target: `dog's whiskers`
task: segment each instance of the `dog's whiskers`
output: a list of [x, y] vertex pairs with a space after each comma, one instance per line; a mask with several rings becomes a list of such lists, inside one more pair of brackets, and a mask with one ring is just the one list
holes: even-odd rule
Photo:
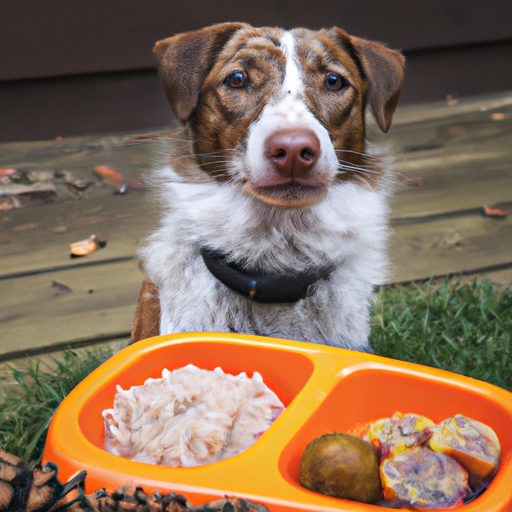
[[386, 158], [376, 155], [369, 154], [369, 153], [346, 149], [335, 149], [336, 154], [344, 153], [348, 153], [360, 156], [369, 161], [381, 162], [385, 162]]
[[359, 174], [353, 174], [354, 177], [363, 183], [369, 188], [371, 188], [371, 187], [370, 183]]
[[218, 161], [206, 162], [199, 164], [195, 164], [199, 167], [204, 167], [213, 165], [224, 164], [229, 164], [232, 162], [229, 160], [216, 160]]
[[380, 174], [380, 171], [373, 168], [361, 166], [358, 166], [353, 164], [339, 163], [338, 168], [339, 169], [358, 172], [361, 173], [376, 174]]
[[[171, 156], [171, 162], [178, 162], [182, 160], [191, 159], [191, 160], [201, 158], [213, 159], [217, 159], [226, 158], [227, 155], [223, 154], [225, 151], [214, 152], [201, 154], [196, 154], [192, 153], [178, 156]], [[214, 162], [205, 162], [208, 164], [218, 163], [218, 161]], [[196, 164], [199, 165], [205, 165], [203, 164]]]

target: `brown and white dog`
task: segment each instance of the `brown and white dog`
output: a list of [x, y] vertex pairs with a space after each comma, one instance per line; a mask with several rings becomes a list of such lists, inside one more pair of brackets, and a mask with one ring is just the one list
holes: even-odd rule
[[132, 341], [159, 334], [189, 331], [237, 332], [288, 338], [368, 351], [369, 309], [374, 287], [386, 280], [388, 267], [386, 254], [389, 178], [387, 162], [366, 139], [366, 108], [370, 109], [381, 131], [388, 131], [402, 86], [404, 61], [400, 53], [377, 43], [350, 36], [338, 28], [316, 31], [304, 29], [255, 28], [244, 23], [225, 23], [158, 41], [154, 50], [159, 59], [161, 80], [172, 109], [185, 128], [183, 138], [175, 142], [169, 166], [159, 172], [158, 188], [165, 207], [161, 225], [149, 238], [140, 255], [146, 278], [139, 299]]

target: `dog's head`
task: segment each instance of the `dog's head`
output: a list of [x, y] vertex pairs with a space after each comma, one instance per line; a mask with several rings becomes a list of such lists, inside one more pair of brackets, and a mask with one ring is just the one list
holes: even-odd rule
[[257, 28], [241, 23], [225, 23], [196, 31], [180, 34], [157, 43], [154, 50], [159, 59], [161, 79], [168, 99], [177, 118], [188, 127], [194, 146], [192, 151], [199, 167], [216, 180], [230, 180], [240, 184], [244, 191], [266, 203], [286, 207], [304, 207], [320, 201], [327, 193], [329, 184], [340, 180], [359, 181], [366, 187], [378, 183], [379, 175], [365, 155], [365, 111], [368, 104], [381, 131], [388, 132], [402, 86], [404, 60], [401, 54], [380, 44], [351, 36], [337, 28], [315, 31], [300, 28], [289, 31], [276, 28]]

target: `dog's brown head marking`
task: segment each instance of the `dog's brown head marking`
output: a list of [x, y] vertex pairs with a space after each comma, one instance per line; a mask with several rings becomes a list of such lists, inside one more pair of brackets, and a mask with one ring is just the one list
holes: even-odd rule
[[[380, 44], [350, 36], [338, 28], [316, 31], [300, 28], [288, 32], [277, 28], [257, 28], [241, 23], [226, 23], [172, 37], [157, 43], [154, 50], [160, 60], [160, 75], [171, 106], [178, 119], [187, 126], [194, 143], [194, 153], [200, 168], [218, 180], [232, 179], [241, 183], [247, 192], [268, 203], [288, 207], [304, 207], [319, 201], [326, 194], [329, 183], [339, 180], [361, 181], [357, 174], [370, 165], [365, 156], [365, 111], [368, 104], [381, 131], [388, 132], [402, 86], [404, 60], [401, 54]], [[369, 186], [378, 183], [379, 170], [371, 170], [361, 182]]]

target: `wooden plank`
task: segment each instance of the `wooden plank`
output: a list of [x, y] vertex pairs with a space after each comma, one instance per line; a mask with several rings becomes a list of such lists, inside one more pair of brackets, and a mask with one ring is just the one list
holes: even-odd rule
[[512, 170], [510, 166], [512, 155], [512, 150], [509, 155], [496, 156], [490, 153], [487, 159], [481, 158], [472, 159], [464, 154], [455, 155], [450, 163], [450, 157], [432, 157], [429, 162], [423, 162], [424, 167], [419, 166], [415, 171], [400, 175], [398, 179], [398, 190], [391, 200], [393, 220], [405, 217], [434, 215], [481, 208], [486, 205], [512, 204]]
[[142, 280], [142, 276], [135, 262], [123, 262], [112, 265], [101, 265], [97, 267], [64, 270], [56, 272], [0, 281], [0, 329], [2, 333], [0, 340], [0, 354], [16, 351], [21, 351], [77, 339], [100, 337], [117, 333], [127, 335], [131, 330], [138, 294]]
[[[474, 102], [468, 105], [416, 107], [399, 111], [397, 128], [390, 132], [398, 151], [396, 168], [401, 178], [400, 187], [392, 201], [392, 218], [435, 215], [480, 207], [484, 204], [512, 203], [512, 146], [508, 143], [512, 130], [512, 98], [505, 97]], [[63, 266], [74, 266], [133, 256], [137, 246], [157, 222], [156, 205], [152, 195], [135, 190], [124, 196], [114, 196], [108, 184], [90, 191], [81, 201], [63, 198], [64, 203], [38, 206], [36, 219], [32, 207], [0, 213], [0, 247], [1, 275], [34, 271]], [[15, 164], [26, 170], [35, 165], [43, 169], [69, 169], [81, 178], [91, 177], [93, 164], [104, 163], [124, 172], [127, 177], [139, 173], [141, 167], [148, 169], [155, 154], [165, 157], [167, 141], [154, 141], [143, 144], [126, 144], [130, 136], [86, 137], [60, 142], [6, 145], [1, 165]], [[107, 238], [107, 247], [83, 259], [70, 260], [68, 256], [69, 243], [89, 237], [93, 232]], [[504, 118], [494, 121], [491, 116], [502, 113]]]
[[462, 217], [412, 223], [395, 227], [391, 242], [390, 253], [394, 268], [393, 282], [398, 282], [428, 278], [432, 276], [462, 272], [469, 272], [476, 269], [507, 264], [512, 265], [512, 215], [505, 218], [494, 218], [477, 215], [470, 215]]
[[411, 125], [415, 123], [421, 123], [434, 120], [440, 120], [470, 113], [481, 112], [491, 112], [497, 109], [501, 109], [512, 105], [512, 91], [504, 91], [499, 93], [477, 97], [472, 97], [459, 99], [455, 99], [451, 102], [445, 101], [435, 101], [424, 103], [418, 103], [410, 105], [399, 105], [393, 117], [393, 124], [390, 130], [389, 134], [393, 134], [397, 127], [404, 124]]
[[462, 210], [480, 207], [485, 204], [512, 203], [512, 169], [510, 165], [512, 158], [512, 98], [502, 99], [452, 107], [433, 107], [433, 114], [422, 108], [403, 109], [390, 133], [390, 141], [396, 158], [394, 168], [398, 183], [398, 189], [393, 202], [393, 217], [423, 214], [437, 214], [447, 211]]
[[[27, 208], [5, 212], [0, 217], [0, 260], [1, 264], [0, 277], [18, 273], [29, 272], [56, 267], [75, 267], [105, 260], [134, 257], [138, 246], [156, 224], [157, 220], [155, 205], [143, 191], [135, 191], [126, 195], [118, 196], [98, 197], [79, 202], [75, 201], [52, 205], [44, 205], [36, 209]], [[69, 258], [69, 243], [88, 238], [92, 233], [107, 239], [107, 246], [83, 258]]]
[[[0, 342], [0, 354], [10, 352], [48, 346], [61, 342], [130, 332], [139, 289], [142, 277], [134, 262], [122, 262], [111, 265], [104, 264], [94, 267], [76, 268], [0, 281], [0, 328], [2, 335]], [[391, 256], [396, 270], [392, 282], [427, 278], [436, 275], [473, 270], [512, 261], [512, 218], [498, 219], [471, 215], [466, 217], [409, 223], [395, 227], [391, 248]], [[495, 280], [508, 279], [511, 274], [507, 270], [494, 273]]]
[[497, 283], [502, 284], [506, 286], [512, 286], [512, 268], [508, 269], [490, 272], [486, 272], [478, 273], [469, 277], [474, 277], [478, 279], [488, 279]]
[[94, 167], [98, 165], [111, 166], [122, 175], [124, 181], [138, 180], [141, 176], [164, 162], [167, 154], [167, 140], [154, 140], [143, 143], [131, 143], [134, 138], [142, 132], [134, 133], [115, 134], [99, 136], [83, 136], [66, 138], [59, 140], [3, 143], [0, 147], [0, 168], [10, 167], [26, 173], [46, 171], [50, 173], [61, 172], [70, 173], [74, 179], [89, 179], [94, 181], [94, 185], [81, 194], [75, 189], [64, 184], [64, 180], [54, 179], [53, 183], [60, 187], [60, 201], [102, 195], [111, 195], [114, 186], [106, 180], [102, 180], [94, 174]]
[[[0, 328], [2, 332], [0, 343], [0, 354], [52, 345], [59, 342], [98, 337], [130, 330], [142, 277], [134, 262], [125, 262], [88, 268], [73, 268], [66, 270], [0, 281]], [[512, 218], [499, 219], [472, 216], [455, 219], [443, 219], [433, 222], [415, 223], [396, 227], [391, 246], [391, 256], [396, 270], [392, 282], [426, 278], [444, 273], [461, 272], [501, 263], [508, 258], [512, 260]], [[509, 271], [503, 271], [502, 277], [498, 272], [494, 274], [495, 280], [508, 279], [512, 276]]]

